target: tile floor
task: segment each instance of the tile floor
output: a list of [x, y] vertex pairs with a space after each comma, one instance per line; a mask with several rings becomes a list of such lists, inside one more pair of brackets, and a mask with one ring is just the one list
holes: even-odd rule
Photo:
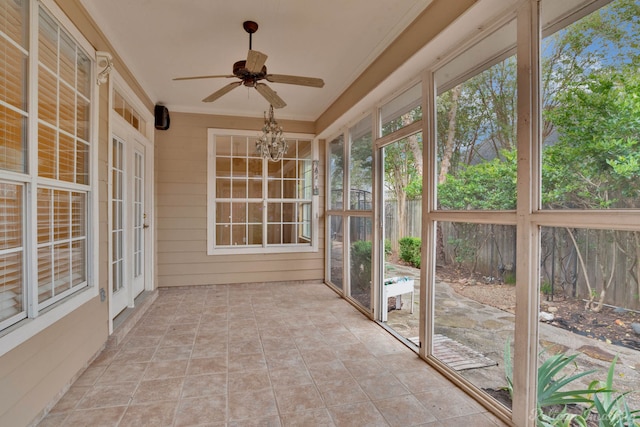
[[159, 297], [118, 348], [105, 350], [72, 386], [39, 426], [324, 426], [497, 426], [504, 424], [455, 387], [379, 326], [369, 320], [323, 284], [257, 284], [160, 290]]

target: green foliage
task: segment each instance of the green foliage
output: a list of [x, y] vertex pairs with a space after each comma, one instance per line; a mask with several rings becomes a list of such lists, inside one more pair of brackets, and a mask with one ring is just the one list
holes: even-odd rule
[[[555, 405], [562, 405], [582, 403], [592, 403], [592, 394], [596, 391], [592, 386], [586, 389], [581, 389], [562, 391], [560, 390], [578, 379], [597, 371], [591, 370], [578, 373], [569, 376], [565, 375], [558, 378], [555, 377], [570, 364], [576, 365], [574, 361], [578, 354], [567, 356], [564, 354], [557, 354], [550, 357], [542, 363], [538, 370], [537, 404], [539, 409]], [[605, 393], [604, 388], [596, 390]]]
[[588, 82], [572, 87], [559, 98], [559, 106], [546, 112], [545, 117], [558, 129], [558, 141], [543, 150], [543, 204], [553, 207], [589, 208], [623, 208], [634, 207], [640, 194], [640, 105], [640, 78], [636, 72], [595, 74]]
[[551, 285], [548, 281], [544, 281], [540, 287], [540, 290], [542, 294], [547, 296], [551, 295], [552, 291], [552, 289]]
[[[625, 397], [628, 393], [624, 393], [614, 396], [614, 392], [599, 392], [594, 395], [592, 411], [596, 413], [598, 417], [600, 427], [614, 427], [635, 426], [640, 425], [640, 410], [631, 411], [628, 406]], [[615, 356], [609, 368], [606, 381], [598, 384], [605, 390], [613, 390], [614, 369], [619, 357]]]
[[463, 238], [456, 238], [452, 236], [448, 236], [447, 243], [453, 247], [454, 260], [458, 265], [462, 265], [473, 261], [475, 257], [476, 251], [473, 245], [474, 240], [475, 242], [475, 236], [472, 240]]
[[403, 261], [407, 262], [416, 268], [420, 268], [421, 262], [421, 239], [416, 237], [404, 237], [399, 240], [400, 253], [399, 256]]
[[438, 200], [441, 207], [445, 209], [453, 209], [460, 210], [473, 209], [500, 210], [515, 209], [516, 195], [516, 170], [517, 162], [516, 151], [505, 151], [501, 152], [503, 158], [496, 158], [490, 161], [464, 167], [455, 176], [449, 175], [444, 183], [438, 185]]
[[503, 280], [504, 284], [513, 285], [517, 284], [516, 283], [516, 275], [515, 273], [510, 271], [511, 272], [505, 272], [503, 275]]
[[391, 255], [392, 253], [392, 248], [391, 241], [387, 239], [385, 239], [384, 242], [384, 254], [387, 255]]
[[[636, 420], [640, 419], [640, 411], [630, 411], [624, 400], [624, 394], [613, 399], [613, 378], [617, 357], [611, 362], [606, 382], [592, 381], [586, 389], [565, 390], [565, 388], [578, 379], [597, 371], [593, 370], [557, 377], [571, 364], [575, 364], [575, 358], [579, 355], [568, 356], [564, 354], [558, 354], [550, 357], [538, 368], [537, 409], [537, 424], [544, 427], [577, 425], [586, 427], [590, 411], [595, 408], [598, 414], [601, 427], [618, 426], [622, 427], [635, 425]], [[510, 340], [505, 343], [504, 355], [505, 377], [507, 384], [505, 388], [513, 400], [513, 365]], [[571, 404], [584, 404], [586, 409], [581, 413], [567, 413], [567, 406]], [[559, 412], [552, 412], [548, 409], [559, 406]], [[614, 423], [608, 424], [609, 420]]]
[[422, 176], [416, 176], [404, 189], [406, 193], [407, 199], [412, 200], [416, 200], [422, 197]]
[[371, 277], [371, 264], [372, 242], [361, 240], [353, 242], [350, 249], [351, 272], [351, 283], [352, 289], [363, 291], [370, 289]]

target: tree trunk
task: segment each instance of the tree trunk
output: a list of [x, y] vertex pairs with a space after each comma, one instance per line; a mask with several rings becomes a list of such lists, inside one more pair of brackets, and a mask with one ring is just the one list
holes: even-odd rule
[[585, 305], [585, 310], [589, 310], [592, 307], [593, 301], [595, 297], [595, 293], [591, 285], [586, 267], [579, 247], [578, 246], [576, 241], [570, 228], [566, 227], [566, 230], [571, 240], [576, 251], [577, 257], [582, 271], [584, 275], [589, 294], [589, 299]]
[[443, 155], [441, 160], [440, 169], [438, 180], [439, 184], [444, 183], [447, 175], [451, 166], [451, 158], [453, 154], [454, 143], [455, 141], [456, 119], [458, 104], [458, 100], [461, 90], [461, 85], [457, 85], [452, 90], [452, 102], [448, 117], [448, 130]]

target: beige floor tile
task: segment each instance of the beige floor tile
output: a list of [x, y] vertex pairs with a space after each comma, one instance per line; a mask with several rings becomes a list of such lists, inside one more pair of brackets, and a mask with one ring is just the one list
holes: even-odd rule
[[143, 377], [147, 367], [147, 363], [116, 363], [111, 364], [97, 380], [95, 384], [97, 385], [114, 384], [118, 383], [139, 382]]
[[138, 383], [117, 383], [119, 384], [103, 385], [97, 385], [88, 390], [76, 407], [76, 409], [88, 409], [124, 405], [128, 405], [137, 387]]
[[227, 417], [226, 410], [226, 397], [223, 395], [216, 395], [207, 397], [190, 399], [184, 399], [180, 400], [175, 419], [175, 426], [180, 427], [198, 425], [206, 425], [216, 423], [224, 423]]
[[346, 378], [353, 378], [342, 362], [338, 361], [334, 361], [334, 362], [310, 365], [309, 367], [309, 371], [313, 379], [317, 383], [338, 381]]
[[406, 395], [410, 393], [409, 391], [395, 376], [388, 372], [382, 372], [380, 375], [358, 379], [359, 384], [367, 395], [373, 400], [378, 400]]
[[320, 382], [317, 386], [327, 407], [332, 406], [343, 405], [349, 403], [365, 402], [370, 400], [364, 392], [356, 380], [350, 377], [347, 377], [343, 379], [330, 382]]
[[364, 402], [331, 407], [327, 409], [330, 413], [335, 424], [339, 427], [368, 426], [373, 427], [385, 427], [389, 425], [382, 415], [371, 402]]
[[191, 356], [193, 345], [187, 345], [185, 346], [163, 347], [158, 348], [152, 357], [152, 361], [163, 361], [184, 360], [188, 360]]
[[245, 371], [229, 372], [228, 377], [228, 387], [229, 393], [235, 393], [244, 392], [248, 390], [257, 391], [271, 388], [271, 383], [268, 370], [265, 367], [264, 369], [251, 371]]
[[226, 358], [228, 353], [227, 345], [227, 341], [213, 340], [209, 343], [204, 343], [196, 337], [196, 342], [191, 353], [192, 358]]
[[190, 398], [203, 397], [221, 394], [226, 396], [227, 392], [227, 374], [225, 373], [190, 376], [185, 377], [182, 390], [182, 398]]
[[142, 379], [147, 380], [163, 379], [167, 378], [182, 377], [185, 375], [188, 365], [188, 360], [184, 359], [185, 360], [159, 361], [149, 363]]
[[280, 389], [304, 385], [313, 384], [313, 381], [308, 371], [304, 365], [300, 366], [281, 369], [276, 369], [269, 371], [271, 382], [274, 389]]
[[437, 421], [437, 418], [431, 413], [412, 395], [405, 395], [403, 396], [395, 397], [388, 399], [376, 401], [373, 402], [391, 426], [402, 427], [414, 426], [430, 422]]
[[421, 393], [415, 394], [416, 398], [423, 403], [423, 405], [441, 421], [451, 418], [455, 418], [470, 415], [477, 414], [487, 411], [471, 398], [455, 387], [447, 387]]
[[163, 338], [160, 343], [160, 347], [171, 347], [185, 345], [193, 345], [196, 335], [194, 331], [190, 333], [186, 333], [166, 334]]
[[256, 415], [265, 416], [277, 415], [277, 409], [275, 397], [270, 389], [261, 391], [255, 392], [252, 391], [237, 393], [229, 393], [228, 398], [229, 421], [245, 420], [255, 417]]
[[370, 356], [371, 357], [363, 358], [356, 360], [347, 360], [343, 361], [344, 365], [351, 374], [356, 378], [364, 378], [378, 376], [386, 372], [387, 368], [383, 365], [374, 357]]
[[306, 367], [304, 360], [298, 349], [294, 349], [290, 350], [272, 351], [269, 352], [265, 351], [265, 357], [268, 368], [271, 370]]
[[310, 426], [319, 427], [331, 427], [335, 426], [327, 409], [313, 409], [313, 410], [298, 412], [291, 414], [284, 414], [282, 417], [282, 423], [283, 427], [306, 427]]
[[257, 416], [258, 418], [244, 420], [232, 421], [225, 426], [230, 427], [281, 427], [282, 425], [279, 417], [277, 416], [264, 417], [264, 418]]
[[90, 386], [95, 384], [102, 374], [106, 371], [107, 367], [106, 365], [93, 365], [88, 367], [76, 381], [75, 380], [74, 386]]
[[74, 384], [56, 404], [51, 410], [50, 413], [53, 414], [68, 412], [74, 409], [91, 388], [92, 387], [87, 386], [83, 386]]
[[178, 401], [169, 401], [140, 405], [132, 405], [128, 407], [118, 427], [139, 427], [143, 426], [156, 427], [172, 426], [174, 419]]
[[258, 353], [262, 354], [263, 350], [261, 342], [259, 339], [254, 339], [244, 340], [234, 339], [230, 337], [228, 345], [228, 351], [230, 356], [237, 355]]
[[394, 376], [412, 393], [417, 393], [435, 390], [450, 386], [450, 383], [440, 374], [423, 363], [423, 367], [420, 369], [415, 369], [399, 372], [394, 372]]
[[317, 389], [314, 384], [309, 384], [291, 387], [275, 389], [275, 394], [279, 412], [283, 414], [305, 411], [311, 409], [319, 409], [324, 407], [324, 404]]
[[138, 404], [170, 400], [171, 401], [179, 399], [181, 393], [184, 377], [180, 377], [178, 378], [173, 378], [143, 381], [139, 385], [133, 397], [133, 403]]
[[39, 427], [76, 426], [208, 426], [212, 427], [291, 426], [425, 426], [438, 427], [460, 425], [496, 427], [505, 425], [421, 360], [418, 356], [323, 285], [250, 285], [163, 289], [148, 313], [134, 328], [120, 348], [103, 351], [41, 423]]
[[120, 350], [114, 359], [114, 362], [131, 364], [132, 363], [139, 363], [146, 362], [150, 361], [154, 354], [157, 347], [127, 347]]
[[54, 414], [50, 413], [38, 424], [38, 427], [63, 427], [67, 425], [66, 420], [69, 416], [70, 413], [64, 412], [66, 413], [58, 413]]
[[328, 363], [335, 361], [339, 359], [336, 353], [332, 348], [328, 347], [321, 347], [316, 349], [304, 349], [300, 351], [305, 363], [309, 364]]
[[168, 331], [167, 329], [167, 334], [195, 334], [199, 327], [199, 322], [192, 323], [178, 323], [174, 325], [169, 326]]
[[187, 371], [187, 375], [199, 375], [217, 373], [227, 373], [227, 362], [226, 357], [214, 357], [212, 358], [208, 358], [190, 359], [189, 365]]
[[235, 355], [229, 358], [228, 369], [229, 372], [233, 372], [249, 370], [261, 370], [267, 368], [265, 357], [261, 352], [256, 354], [245, 354]]
[[490, 427], [505, 426], [507, 425], [498, 420], [486, 414], [471, 414], [473, 415], [468, 415], [446, 419], [441, 421], [443, 427], [471, 426], [476, 427]]
[[64, 423], [64, 427], [85, 427], [89, 426], [94, 427], [108, 427], [117, 426], [119, 422], [126, 410], [128, 406], [119, 406], [113, 407], [73, 411], [66, 419]]

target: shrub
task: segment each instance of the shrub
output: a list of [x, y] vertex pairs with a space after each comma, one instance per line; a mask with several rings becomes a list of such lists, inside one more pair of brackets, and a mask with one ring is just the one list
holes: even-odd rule
[[404, 237], [399, 240], [400, 252], [399, 256], [401, 260], [402, 260], [417, 268], [420, 268], [421, 262], [421, 239], [416, 237]]
[[392, 248], [390, 240], [385, 239], [384, 244], [384, 254], [387, 255], [391, 255], [392, 251]]
[[351, 282], [352, 288], [364, 291], [370, 287], [371, 279], [371, 259], [372, 245], [371, 241], [361, 240], [352, 243], [350, 256], [351, 264]]

